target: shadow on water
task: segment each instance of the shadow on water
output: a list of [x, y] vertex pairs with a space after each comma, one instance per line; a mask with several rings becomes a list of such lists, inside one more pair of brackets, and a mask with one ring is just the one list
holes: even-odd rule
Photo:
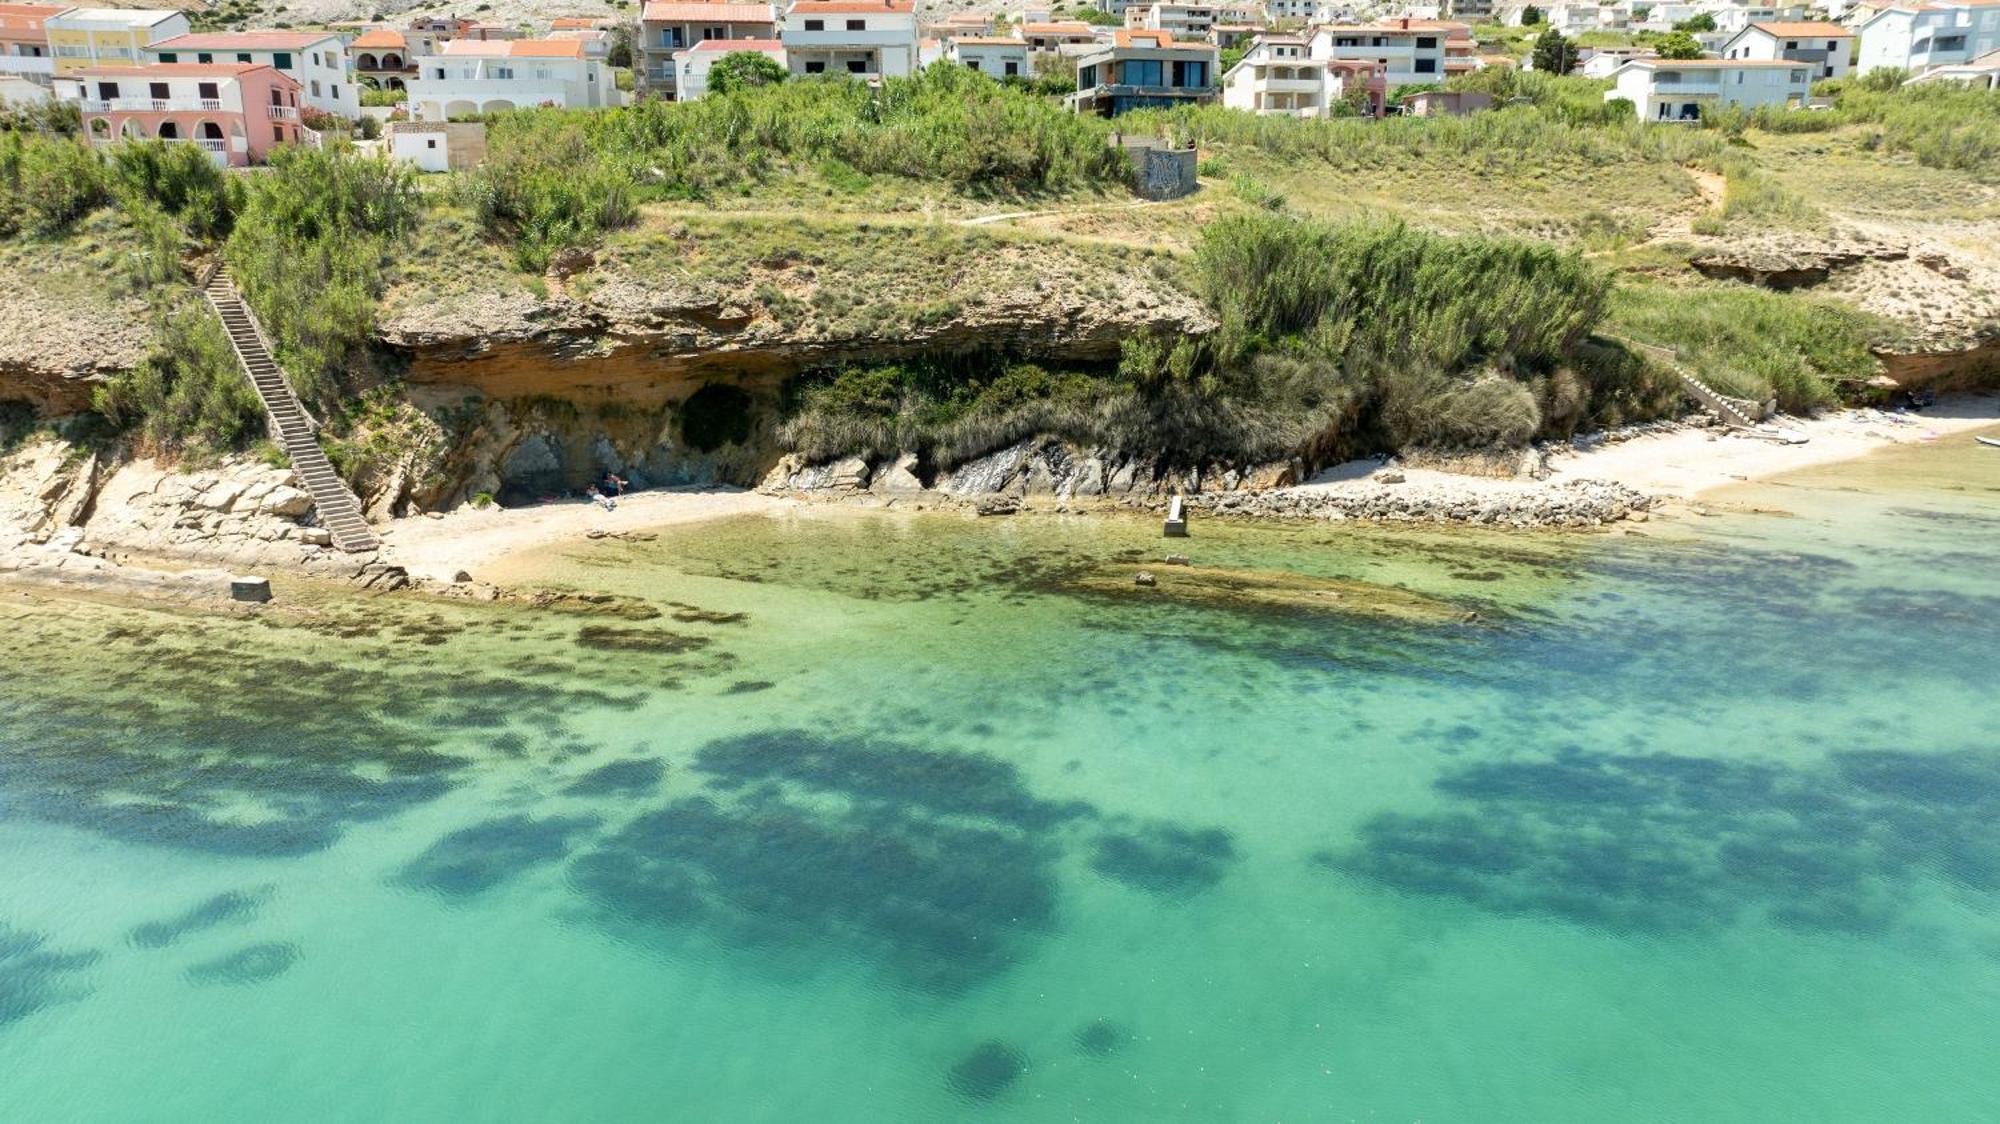
[[[930, 751], [899, 743], [775, 730], [712, 742], [698, 752], [693, 766], [704, 792], [673, 800], [639, 816], [570, 866], [570, 882], [615, 925], [657, 932], [693, 928], [735, 946], [806, 946], [874, 961], [908, 987], [943, 993], [962, 991], [1020, 962], [1036, 938], [1055, 929], [1058, 919], [1058, 864], [1068, 846], [1088, 846], [1103, 828], [1096, 806], [1080, 801], [1052, 801], [1034, 795], [1015, 766], [986, 754]], [[1162, 890], [1188, 894], [1214, 883], [1234, 854], [1226, 833], [1148, 824], [1105, 845], [1118, 876]]]
[[269, 886], [250, 891], [228, 891], [201, 902], [178, 916], [137, 926], [128, 935], [128, 941], [138, 949], [157, 949], [168, 947], [184, 937], [224, 925], [241, 923], [252, 919], [272, 890]]
[[1840, 752], [1809, 768], [1671, 755], [1615, 755], [1571, 747], [1543, 760], [1478, 764], [1452, 770], [1435, 784], [1448, 808], [1432, 815], [1381, 814], [1363, 826], [1358, 847], [1316, 855], [1317, 861], [1401, 890], [1449, 896], [1498, 912], [1545, 915], [1619, 930], [1665, 932], [1715, 927], [1755, 914], [1791, 928], [1847, 932], [1876, 932], [1895, 922], [1920, 877], [1939, 878], [1958, 888], [1989, 893], [2000, 889], [2000, 835], [1991, 826], [2000, 812], [2000, 755], [1990, 751], [1923, 753], [1881, 750]]
[[571, 838], [598, 826], [596, 817], [553, 817], [538, 819], [522, 814], [494, 819], [456, 831], [439, 840], [403, 869], [398, 879], [407, 885], [449, 898], [478, 895], [533, 868], [568, 857]]
[[254, 944], [225, 955], [193, 965], [186, 970], [186, 979], [197, 986], [246, 986], [269, 981], [285, 973], [296, 963], [300, 954], [296, 945], [275, 941]]
[[22, 930], [0, 923], [0, 1031], [50, 1006], [83, 998], [88, 992], [74, 977], [97, 962], [99, 955], [95, 952], [60, 952], [47, 948], [47, 935]]

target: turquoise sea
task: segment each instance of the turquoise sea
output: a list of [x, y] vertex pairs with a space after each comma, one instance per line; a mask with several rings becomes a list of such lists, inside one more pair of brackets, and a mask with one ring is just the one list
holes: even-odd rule
[[1169, 550], [1152, 522], [1046, 517], [995, 520], [811, 510], [568, 547], [533, 561], [548, 581], [621, 596], [590, 614], [281, 587], [274, 611], [238, 619], [0, 591], [0, 1120], [1992, 1120], [2000, 1114], [2000, 456], [1965, 444], [1900, 452], [1746, 492], [1714, 517], [1651, 522], [1626, 533], [1558, 537], [1201, 523], [1184, 547], [1197, 564], [1371, 582], [1445, 600], [1449, 617], [1409, 622], [1316, 605], [1274, 606], [1082, 588], [1079, 575], [1128, 572]]

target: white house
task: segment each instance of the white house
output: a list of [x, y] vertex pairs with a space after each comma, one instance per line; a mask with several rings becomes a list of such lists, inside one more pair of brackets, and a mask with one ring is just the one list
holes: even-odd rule
[[70, 77], [85, 68], [100, 65], [141, 65], [146, 62], [143, 49], [148, 44], [190, 32], [190, 23], [182, 12], [163, 9], [70, 8], [43, 20], [43, 30], [55, 61], [53, 77]]
[[393, 122], [388, 126], [387, 149], [392, 159], [414, 165], [418, 170], [429, 173], [441, 173], [449, 170], [449, 138], [447, 123], [440, 122]]
[[859, 78], [898, 77], [911, 75], [918, 66], [918, 30], [913, 0], [795, 0], [785, 11], [779, 34], [791, 72], [796, 75], [848, 75]]
[[585, 57], [581, 43], [574, 40], [457, 40], [442, 43], [438, 54], [418, 59], [418, 76], [407, 83], [407, 95], [417, 121], [445, 121], [453, 117], [527, 107], [603, 108], [620, 105], [621, 100], [608, 65]]
[[1251, 45], [1242, 58], [1222, 75], [1222, 103], [1227, 107], [1263, 115], [1314, 117], [1325, 115], [1329, 103], [1340, 95], [1341, 78], [1324, 63], [1310, 59], [1308, 40], [1303, 37], [1265, 36]]
[[1926, 0], [1920, 3], [1899, 4], [1879, 10], [1861, 26], [1858, 71], [1864, 75], [1880, 68], [1922, 72], [1935, 67], [1967, 63], [2000, 47], [2000, 0]]
[[1721, 49], [1722, 58], [1732, 60], [1743, 59], [1799, 62], [1813, 67], [1815, 79], [1839, 79], [1847, 76], [1854, 42], [1854, 34], [1839, 25], [1825, 22], [1767, 22], [1753, 24], [1731, 37]]
[[676, 71], [675, 85], [678, 100], [687, 101], [699, 99], [707, 93], [709, 73], [714, 64], [730, 54], [741, 52], [752, 52], [766, 56], [782, 67], [786, 67], [786, 55], [781, 43], [775, 39], [713, 39], [699, 42], [673, 55]]
[[1386, 66], [1386, 81], [1391, 89], [1406, 84], [1443, 82], [1447, 74], [1447, 38], [1462, 26], [1444, 22], [1401, 18], [1374, 24], [1335, 24], [1312, 28], [1309, 56], [1320, 61], [1372, 61]]
[[1219, 9], [1216, 4], [1195, 3], [1184, 0], [1157, 0], [1149, 5], [1128, 7], [1125, 13], [1126, 26], [1137, 29], [1166, 31], [1178, 39], [1199, 39], [1205, 37], [1218, 21]]
[[1752, 109], [1768, 105], [1802, 105], [1809, 98], [1813, 79], [1810, 65], [1779, 61], [1707, 59], [1691, 60], [1642, 59], [1628, 62], [1613, 75], [1614, 88], [1604, 94], [1606, 101], [1622, 97], [1634, 103], [1639, 120], [1662, 122], [1698, 122], [1703, 112], [1727, 104]]
[[1626, 63], [1637, 59], [1654, 57], [1654, 52], [1645, 48], [1631, 47], [1587, 49], [1577, 73], [1584, 77], [1601, 80], [1609, 78]]
[[187, 34], [153, 42], [144, 49], [149, 63], [249, 63], [267, 65], [301, 84], [305, 105], [352, 120], [360, 115], [359, 84], [349, 72], [346, 48], [340, 36], [327, 32], [249, 31]]
[[949, 64], [965, 66], [995, 78], [1031, 76], [1028, 45], [1019, 39], [987, 36], [967, 36], [946, 39], [943, 58]]
[[1013, 34], [1027, 45], [1031, 53], [1057, 53], [1063, 45], [1091, 45], [1097, 40], [1092, 25], [1083, 21], [1060, 21], [1056, 22], [1025, 22], [1015, 26]]
[[1932, 68], [1910, 79], [1910, 83], [1958, 82], [1967, 84], [1975, 88], [1993, 91], [2000, 90], [2000, 48], [1965, 63], [1944, 65]]

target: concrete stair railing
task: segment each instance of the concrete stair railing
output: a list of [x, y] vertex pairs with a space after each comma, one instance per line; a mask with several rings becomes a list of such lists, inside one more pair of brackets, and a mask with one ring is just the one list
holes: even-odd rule
[[265, 333], [222, 267], [207, 270], [201, 278], [204, 294], [223, 324], [242, 367], [265, 405], [272, 436], [281, 444], [308, 494], [312, 497], [321, 525], [329, 532], [333, 547], [348, 553], [374, 552], [380, 545], [363, 516], [359, 500], [336, 473], [316, 438], [317, 423], [308, 415], [269, 350]]

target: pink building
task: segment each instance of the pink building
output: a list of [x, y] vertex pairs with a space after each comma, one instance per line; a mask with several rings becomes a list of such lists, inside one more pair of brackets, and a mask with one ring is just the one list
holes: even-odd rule
[[143, 67], [105, 66], [87, 68], [76, 73], [83, 87], [82, 113], [85, 130], [95, 145], [111, 145], [134, 139], [158, 139], [199, 144], [221, 164], [241, 166], [262, 161], [271, 149], [285, 143], [311, 143], [300, 122], [301, 85], [268, 65], [175, 63]]

